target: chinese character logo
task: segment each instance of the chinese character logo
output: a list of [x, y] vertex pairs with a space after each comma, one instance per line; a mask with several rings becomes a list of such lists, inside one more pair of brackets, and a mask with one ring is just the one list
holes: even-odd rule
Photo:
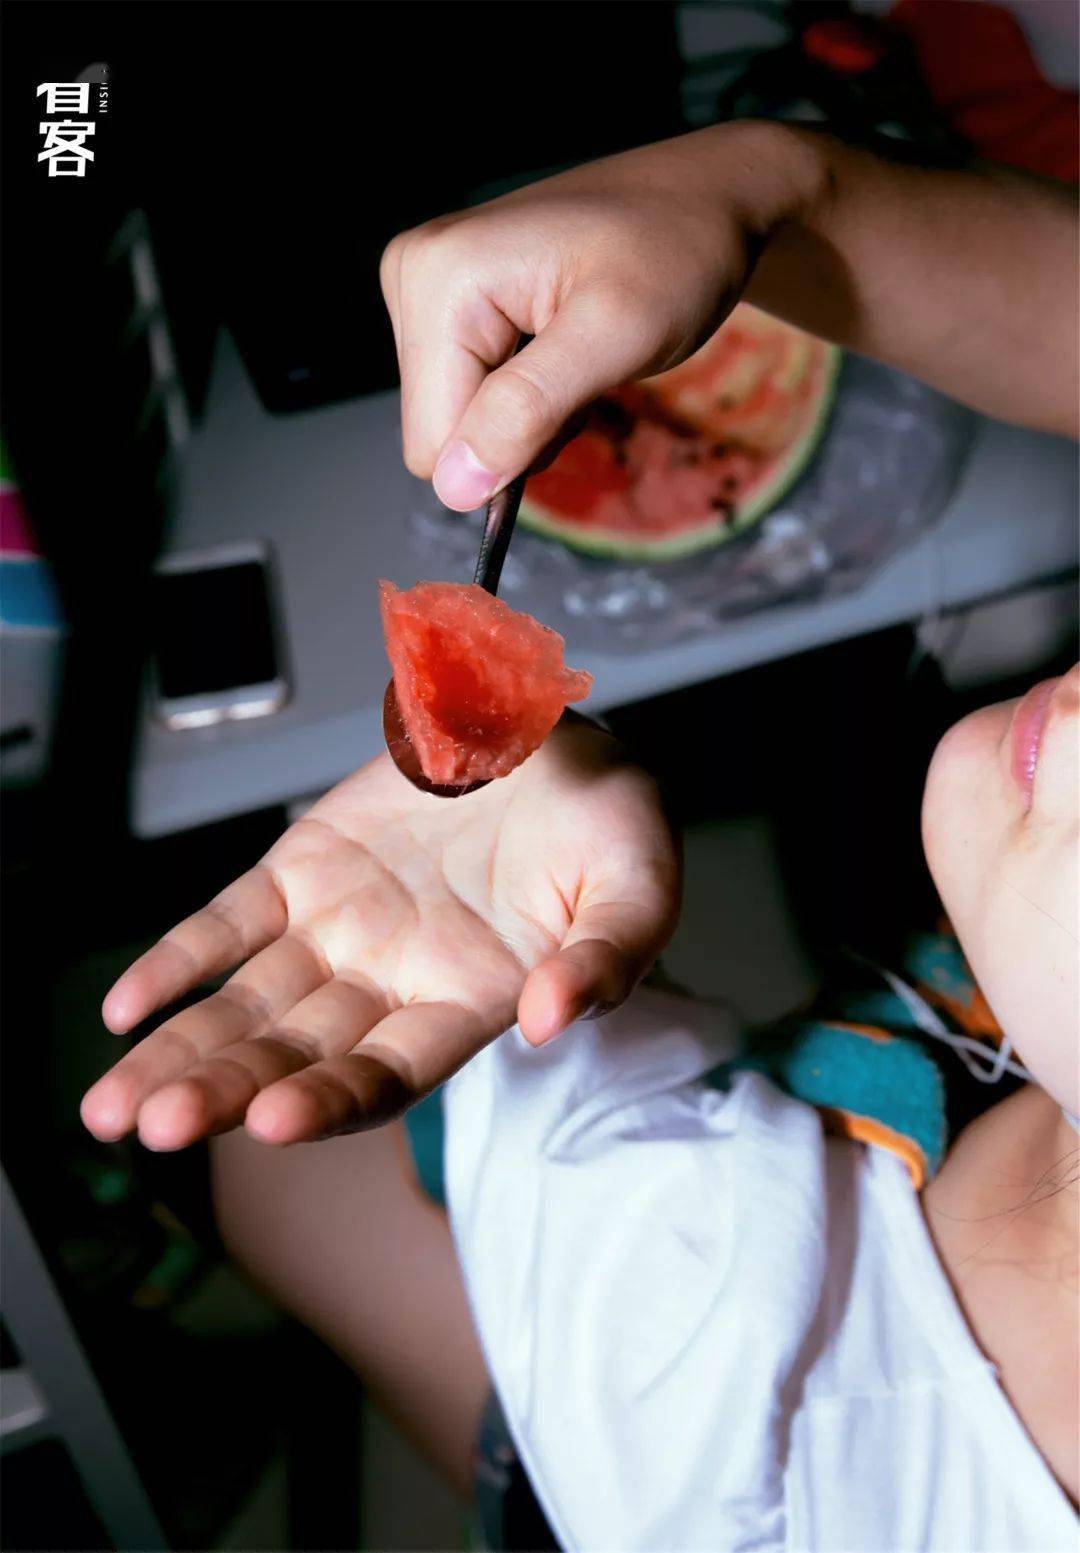
[[83, 144], [89, 136], [95, 133], [96, 127], [94, 122], [63, 119], [56, 121], [42, 121], [39, 127], [41, 133], [45, 135], [45, 148], [38, 156], [38, 161], [48, 161], [48, 173], [50, 177], [63, 176], [84, 177], [87, 163], [94, 159], [94, 152]]
[[95, 160], [95, 153], [85, 142], [96, 133], [97, 124], [91, 116], [91, 84], [96, 83], [97, 94], [96, 112], [99, 117], [109, 113], [109, 72], [107, 64], [90, 66], [78, 80], [69, 82], [43, 82], [36, 88], [36, 97], [45, 99], [42, 111], [50, 117], [40, 120], [39, 131], [44, 137], [44, 147], [36, 159], [46, 164], [49, 177], [85, 177], [89, 164]]
[[49, 115], [72, 112], [84, 115], [89, 112], [89, 102], [90, 84], [88, 80], [70, 83], [43, 83], [37, 87], [36, 96], [46, 95], [46, 104], [43, 111]]

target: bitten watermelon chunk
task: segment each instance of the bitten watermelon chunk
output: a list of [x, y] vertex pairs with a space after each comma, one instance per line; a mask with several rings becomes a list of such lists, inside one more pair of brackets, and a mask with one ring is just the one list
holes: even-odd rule
[[546, 469], [528, 479], [520, 521], [541, 534], [593, 555], [648, 562], [678, 559], [726, 541], [774, 506], [806, 467], [820, 440], [832, 401], [840, 354], [834, 347], [742, 303], [714, 336], [685, 363], [653, 378], [611, 390], [595, 404], [584, 429]]
[[425, 581], [403, 591], [389, 581], [380, 581], [380, 601], [385, 638], [399, 710], [426, 779], [435, 785], [462, 786], [508, 775], [542, 744], [569, 703], [585, 699], [592, 685], [592, 675], [565, 667], [563, 638], [530, 616], [514, 610], [476, 585]]

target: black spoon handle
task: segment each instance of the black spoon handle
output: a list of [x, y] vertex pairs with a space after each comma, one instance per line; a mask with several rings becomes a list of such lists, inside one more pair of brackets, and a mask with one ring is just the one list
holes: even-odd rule
[[514, 528], [526, 480], [525, 474], [519, 476], [493, 498], [488, 504], [485, 525], [473, 581], [494, 596], [497, 592], [501, 573]]
[[[503, 566], [514, 528], [527, 476], [524, 472], [513, 480], [488, 503], [485, 523], [473, 581], [494, 596], [497, 592]], [[520, 352], [534, 337], [522, 334], [514, 354]]]

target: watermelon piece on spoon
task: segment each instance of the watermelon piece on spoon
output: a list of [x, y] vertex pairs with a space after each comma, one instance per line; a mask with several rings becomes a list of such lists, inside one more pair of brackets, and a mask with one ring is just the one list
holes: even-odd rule
[[425, 581], [403, 591], [384, 579], [379, 585], [382, 620], [398, 710], [425, 777], [438, 787], [463, 787], [508, 775], [543, 743], [568, 704], [588, 697], [592, 675], [565, 667], [563, 638], [528, 615], [515, 610], [477, 585]]

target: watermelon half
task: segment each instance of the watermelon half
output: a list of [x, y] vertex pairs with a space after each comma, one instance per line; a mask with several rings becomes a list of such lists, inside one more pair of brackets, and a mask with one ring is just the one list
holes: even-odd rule
[[383, 627], [398, 709], [425, 778], [438, 787], [462, 787], [508, 775], [542, 744], [569, 703], [586, 698], [592, 685], [592, 675], [565, 667], [563, 638], [528, 615], [516, 611], [475, 584], [424, 582], [404, 591], [383, 580], [379, 585]]
[[634, 561], [673, 560], [722, 543], [750, 525], [779, 500], [804, 469], [819, 442], [832, 403], [840, 351], [746, 304], [740, 304], [721, 328], [693, 357], [667, 373], [606, 393], [592, 409], [585, 429], [561, 451], [550, 467], [529, 479], [519, 519], [534, 531], [591, 554]]

